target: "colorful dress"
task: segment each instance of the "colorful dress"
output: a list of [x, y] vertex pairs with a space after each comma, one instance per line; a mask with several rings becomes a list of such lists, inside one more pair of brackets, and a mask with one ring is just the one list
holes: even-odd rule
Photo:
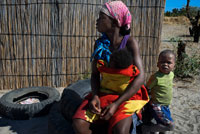
[[[98, 70], [101, 74], [102, 79], [100, 83], [100, 92], [98, 95], [100, 99], [101, 104], [101, 108], [103, 109], [110, 104], [112, 104], [126, 89], [130, 82], [132, 82], [135, 78], [140, 72], [136, 66], [132, 65], [131, 64], [128, 68], [122, 69], [118, 69], [108, 68], [106, 65], [107, 61], [100, 58], [99, 59], [97, 65]], [[109, 125], [108, 132], [110, 134], [112, 133], [112, 129], [119, 121], [131, 116], [136, 113], [141, 116], [140, 111], [142, 107], [149, 101], [148, 94], [146, 89], [143, 84], [142, 86], [129, 100], [124, 102], [120, 105], [115, 113], [111, 118], [109, 121]], [[77, 118], [85, 120], [91, 123], [94, 123], [100, 121], [99, 116], [91, 112], [88, 107], [88, 103], [91, 99], [91, 94], [89, 94], [82, 103], [73, 117], [74, 119]], [[120, 46], [120, 49], [124, 48], [127, 42], [129, 36], [125, 36]], [[108, 59], [110, 58], [106, 58], [104, 59]]]
[[[133, 81], [136, 76], [140, 73], [136, 66], [132, 65], [125, 69], [114, 69], [108, 68], [105, 66], [103, 61], [99, 60], [97, 65], [100, 72], [102, 76], [102, 80], [100, 86], [100, 91], [99, 96], [101, 104], [101, 108], [103, 109], [107, 106], [115, 101], [119, 96], [121, 94], [124, 92], [129, 83]], [[133, 115], [135, 113], [137, 113], [140, 117], [140, 111], [144, 105], [148, 102], [148, 95], [145, 87], [143, 85], [138, 91], [137, 93], [132, 96], [129, 100], [124, 102], [120, 105], [115, 113], [111, 118], [109, 121], [109, 134], [111, 134], [113, 126], [114, 126], [121, 120]], [[88, 103], [92, 96], [90, 93], [85, 99], [81, 105], [78, 109], [73, 118], [77, 118], [85, 120], [91, 123], [95, 122], [99, 120], [99, 116], [91, 112], [90, 111], [88, 107]]]

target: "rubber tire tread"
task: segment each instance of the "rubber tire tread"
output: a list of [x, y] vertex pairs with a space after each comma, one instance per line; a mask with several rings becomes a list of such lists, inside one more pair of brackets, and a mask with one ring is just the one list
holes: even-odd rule
[[[29, 87], [27, 88], [22, 88], [14, 90], [11, 91], [3, 95], [0, 99], [0, 115], [11, 119], [18, 120], [24, 120], [32, 118], [32, 117], [36, 117], [40, 116], [45, 115], [48, 113], [51, 106], [54, 101], [58, 100], [60, 95], [58, 91], [54, 88], [50, 87]], [[14, 98], [19, 97], [32, 92], [38, 92], [42, 94], [44, 94], [49, 97], [48, 98], [38, 103], [28, 104], [17, 104], [13, 102]]]
[[85, 97], [86, 96], [91, 92], [91, 88], [90, 79], [85, 79], [87, 80], [80, 80], [76, 82], [68, 87], [64, 89], [61, 99], [61, 105], [60, 103], [61, 108], [61, 112], [64, 117], [68, 120], [72, 120], [72, 118], [77, 109], [80, 105]]

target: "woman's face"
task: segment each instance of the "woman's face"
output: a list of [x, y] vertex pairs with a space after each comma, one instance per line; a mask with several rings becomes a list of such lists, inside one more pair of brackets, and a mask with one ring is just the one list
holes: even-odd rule
[[102, 33], [105, 32], [105, 33], [110, 31], [112, 27], [113, 21], [112, 19], [105, 14], [101, 12], [100, 11], [99, 18], [98, 17], [96, 25], [98, 32]]

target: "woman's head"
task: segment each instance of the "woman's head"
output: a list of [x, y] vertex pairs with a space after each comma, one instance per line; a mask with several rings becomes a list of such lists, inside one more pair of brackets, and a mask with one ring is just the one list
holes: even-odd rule
[[[113, 2], [108, 2], [103, 5], [100, 11], [100, 14], [102, 14], [102, 13], [108, 16], [114, 25], [115, 23], [120, 29], [120, 34], [124, 35], [129, 34], [130, 34], [131, 15], [130, 12], [125, 4], [121, 1], [111, 1]], [[100, 30], [99, 32], [101, 32]], [[97, 22], [98, 24], [98, 21]]]

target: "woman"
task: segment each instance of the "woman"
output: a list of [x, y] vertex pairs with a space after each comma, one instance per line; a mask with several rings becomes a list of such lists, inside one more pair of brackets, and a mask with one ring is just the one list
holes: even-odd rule
[[[144, 72], [137, 42], [134, 38], [129, 36], [130, 33], [131, 15], [128, 9], [124, 3], [120, 1], [115, 1], [111, 2], [107, 2], [101, 9], [97, 21], [97, 30], [104, 35], [101, 38], [97, 40], [95, 44], [95, 48], [94, 52], [92, 56], [92, 67], [91, 82], [92, 92], [83, 102], [75, 114], [73, 118], [73, 126], [76, 134], [88, 134], [92, 133], [90, 129], [90, 124], [94, 122], [103, 121], [109, 122], [109, 126], [108, 133], [121, 134], [128, 134], [132, 123], [132, 117], [135, 113], [139, 113], [140, 109], [147, 103], [148, 99], [146, 90], [143, 85], [144, 81]], [[111, 75], [108, 70], [104, 63], [108, 63], [110, 58], [110, 54], [115, 51], [117, 51], [120, 49], [127, 49], [132, 55], [133, 59], [132, 64], [136, 66], [132, 71], [133, 76], [130, 75], [127, 85], [122, 82], [122, 83], [118, 79], [115, 74], [120, 75], [120, 78], [124, 79], [125, 75], [118, 72], [122, 70], [111, 69]], [[104, 61], [102, 65], [99, 65], [99, 60]], [[110, 78], [118, 81], [109, 83], [111, 81]], [[118, 82], [122, 84], [118, 87], [114, 86], [119, 83]], [[106, 69], [101, 69], [102, 66]], [[122, 92], [117, 92], [120, 90]]]

